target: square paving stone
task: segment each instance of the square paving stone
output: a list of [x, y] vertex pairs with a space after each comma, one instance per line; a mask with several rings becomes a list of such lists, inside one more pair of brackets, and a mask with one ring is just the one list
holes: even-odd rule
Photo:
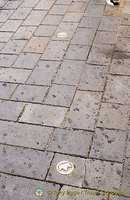
[[73, 12], [84, 13], [85, 9], [86, 9], [87, 3], [85, 2], [72, 2], [67, 11], [68, 12]]
[[81, 45], [70, 45], [65, 56], [65, 59], [76, 60], [80, 60], [85, 61], [88, 55], [90, 48], [90, 47], [88, 44], [87, 46]]
[[2, 9], [10, 10], [13, 9], [13, 10], [18, 9], [16, 8], [20, 6], [19, 5], [23, 2], [17, 1], [11, 1], [13, 2], [7, 1], [8, 2], [4, 5]]
[[24, 83], [28, 77], [30, 73], [30, 70], [12, 69], [14, 68], [4, 68], [0, 70], [0, 81], [10, 82], [19, 83]]
[[62, 21], [71, 22], [79, 22], [82, 17], [83, 14], [81, 13], [75, 13], [71, 12], [73, 13], [67, 12], [62, 20]]
[[119, 25], [120, 27], [121, 18], [119, 17], [105, 16], [104, 15], [101, 19], [101, 21], [98, 29], [100, 30], [109, 31], [113, 31], [111, 32], [115, 31], [118, 31]]
[[91, 65], [87, 64], [85, 68], [81, 77], [80, 84], [79, 82], [79, 86], [78, 88], [82, 90], [88, 90], [99, 91], [103, 91], [104, 86], [105, 82], [106, 75], [107, 73], [108, 67], [104, 66]]
[[47, 143], [52, 131], [52, 128], [45, 127], [25, 124], [16, 123], [12, 122], [8, 122], [0, 121], [0, 125], [1, 133], [0, 131], [1, 137], [0, 136], [1, 143], [10, 145], [14, 145], [19, 146], [33, 148], [42, 150], [46, 148]]
[[71, 3], [73, 1], [71, 0], [64, 0], [66, 1], [61, 0], [57, 0], [55, 4], [61, 4], [59, 5], [63, 4], [67, 4], [67, 5]]
[[75, 86], [60, 85], [56, 85], [54, 83], [50, 89], [49, 93], [46, 98], [44, 103], [47, 104], [56, 105], [69, 107], [73, 98], [76, 88]]
[[43, 20], [41, 24], [55, 25], [59, 25], [61, 20], [63, 16], [59, 15], [46, 15], [46, 16]]
[[96, 116], [98, 111], [100, 99], [101, 98], [100, 94], [96, 92], [78, 91], [77, 92], [74, 99], [72, 104], [70, 108], [70, 111], [64, 124], [64, 127], [68, 127], [81, 129], [94, 130], [95, 123], [96, 119]]
[[23, 21], [21, 20], [7, 20], [3, 25], [0, 30], [3, 31], [15, 32], [21, 24]]
[[49, 126], [61, 127], [60, 126], [64, 119], [65, 115], [67, 111], [67, 108], [64, 108], [44, 105], [30, 104], [26, 107], [26, 108], [20, 120], [20, 122], [26, 122], [35, 124], [39, 124]]
[[13, 36], [12, 38], [15, 39], [27, 40], [31, 38], [32, 35], [36, 28], [37, 27], [27, 26], [20, 26], [20, 27]]
[[123, 180], [121, 188], [121, 190], [124, 190], [125, 192], [125, 196], [130, 196], [130, 189], [129, 191], [130, 185], [130, 158], [127, 158], [125, 161], [124, 169], [123, 174]]
[[[57, 183], [70, 185], [74, 186], [78, 186], [81, 187], [84, 179], [85, 171], [85, 159], [77, 157], [70, 156], [68, 155], [58, 154], [56, 153], [54, 158], [51, 164], [51, 166], [47, 177], [47, 181], [52, 181]], [[66, 175], [60, 174], [56, 169], [56, 165], [62, 161], [69, 161], [74, 164], [74, 169], [71, 174]]]
[[122, 52], [115, 52], [112, 60], [112, 63], [110, 71], [111, 74], [117, 74], [126, 75], [130, 75], [130, 67], [129, 63], [130, 53]]
[[36, 4], [40, 1], [38, 0], [26, 0], [24, 1], [23, 2], [21, 6], [20, 4], [20, 7], [24, 7], [27, 8], [25, 7], [29, 8], [28, 7], [32, 8], [36, 6]]
[[25, 8], [19, 7], [19, 9], [18, 7], [12, 15], [11, 15], [10, 19], [25, 19], [31, 11], [31, 8]]
[[40, 151], [30, 149], [26, 149], [18, 147], [15, 147], [2, 145], [0, 146], [1, 152], [1, 156], [0, 154], [1, 162], [3, 163], [0, 168], [1, 171], [12, 174], [24, 176], [32, 178], [40, 179], [44, 180], [51, 161], [53, 157], [53, 153], [42, 152]]
[[100, 20], [100, 18], [96, 17], [92, 17], [86, 16], [88, 17], [83, 17], [80, 23], [79, 22], [79, 27], [82, 28], [98, 28]]
[[56, 61], [40, 61], [37, 66], [32, 73], [28, 81], [27, 82], [28, 84], [43, 85], [50, 85], [54, 75], [55, 75], [57, 69], [60, 63]]
[[96, 158], [101, 159], [113, 161], [123, 162], [123, 161], [125, 146], [126, 139], [127, 133], [122, 131], [112, 130], [108, 130], [96, 129], [96, 134], [95, 134], [90, 153], [90, 157], [92, 158]]
[[54, 83], [63, 84], [73, 85], [77, 85], [81, 74], [83, 68], [85, 64], [83, 61], [76, 61], [68, 60], [64, 60], [58, 72], [54, 81]]
[[128, 26], [120, 26], [118, 34], [119, 37], [125, 37], [123, 38], [127, 37], [130, 37], [130, 27]]
[[111, 7], [107, 5], [104, 9], [103, 15], [106, 16], [116, 16], [121, 17], [122, 15], [123, 8], [122, 10], [122, 8], [118, 6], [117, 8], [115, 5], [115, 8], [114, 6], [112, 10]]
[[6, 42], [12, 37], [13, 33], [5, 32], [0, 32], [0, 42]]
[[30, 52], [35, 53], [43, 53], [44, 50], [49, 41], [50, 38], [48, 37], [32, 37], [31, 39], [27, 44], [24, 49], [24, 52], [32, 53]]
[[125, 76], [109, 76], [108, 82], [105, 90], [104, 99], [105, 102], [119, 103], [124, 104], [130, 104], [129, 92], [130, 84], [130, 78]]
[[54, 5], [49, 12], [49, 14], [63, 15], [65, 14], [68, 7], [68, 5]]
[[38, 10], [40, 11], [36, 10], [33, 10], [28, 16], [24, 22], [23, 25], [27, 25], [38, 26], [45, 16], [46, 15], [46, 11], [44, 11]]
[[19, 85], [17, 89], [13, 95], [12, 99], [18, 101], [33, 102], [42, 103], [43, 99], [48, 88], [46, 87], [39, 86], [23, 85]]
[[50, 42], [43, 54], [41, 58], [41, 59], [48, 60], [53, 60], [60, 61], [64, 55], [68, 45], [68, 41], [50, 41]]
[[13, 92], [16, 87], [16, 85], [14, 84], [3, 83], [5, 82], [1, 83], [0, 84], [0, 98], [5, 99], [9, 99], [10, 96]]
[[122, 18], [121, 23], [122, 25], [126, 25], [126, 26], [130, 25], [130, 15], [128, 14], [124, 14], [124, 16]]
[[[52, 36], [52, 40], [71, 40], [72, 37], [78, 25], [77, 23], [65, 22], [61, 22], [56, 31], [53, 37]], [[58, 34], [63, 32], [68, 34], [67, 35], [66, 37], [58, 37], [57, 33]]]
[[56, 129], [52, 138], [49, 145], [48, 149], [49, 151], [58, 152], [62, 153], [67, 154], [77, 155], [84, 156], [86, 157], [89, 150], [89, 148], [91, 140], [92, 134], [88, 132], [83, 132], [70, 130], [60, 129]]
[[31, 180], [19, 177], [11, 176], [2, 174], [1, 177], [1, 182], [0, 187], [2, 188], [0, 192], [1, 198], [4, 200], [16, 199], [17, 197], [21, 200], [28, 198], [28, 200], [37, 200], [38, 198], [41, 199], [44, 197], [42, 196], [41, 198], [36, 196], [34, 192], [37, 188], [40, 188], [44, 190], [44, 194], [43, 194], [45, 199], [54, 200], [56, 200], [56, 195], [52, 193], [53, 194], [48, 195], [47, 192], [49, 190], [53, 191], [54, 190], [58, 191], [60, 190], [60, 186], [55, 184], [33, 180]]
[[99, 44], [94, 44], [89, 55], [87, 63], [101, 65], [109, 65], [111, 61], [111, 58], [114, 45], [113, 47], [113, 45]]
[[115, 51], [121, 51], [122, 53], [122, 51], [126, 52], [130, 52], [130, 38], [118, 38], [117, 42], [116, 43]]
[[26, 45], [26, 40], [11, 40], [7, 42], [5, 46], [2, 50], [1, 53], [10, 54], [19, 54], [24, 47], [25, 43]]
[[26, 53], [21, 53], [19, 57], [17, 59], [14, 65], [13, 66], [14, 68], [18, 68], [33, 69], [34, 68], [36, 64], [40, 57], [40, 54]]
[[95, 5], [88, 5], [86, 10], [84, 14], [84, 16], [88, 16], [91, 17], [89, 16], [94, 17], [101, 17], [103, 15], [104, 5], [99, 5], [93, 4]]
[[17, 56], [15, 55], [10, 55], [0, 54], [0, 66], [3, 67], [11, 67], [11, 66], [15, 60]]
[[6, 101], [0, 100], [0, 111], [1, 109], [0, 115], [0, 119], [7, 120], [12, 120], [16, 121], [20, 114], [24, 106], [24, 104], [22, 103], [14, 102], [10, 101]]
[[34, 34], [36, 36], [52, 36], [55, 30], [56, 30], [56, 26], [42, 25], [41, 24]]
[[96, 3], [95, 0], [92, 0], [88, 3], [91, 4], [103, 4], [103, 5], [107, 3], [103, 1], [105, 0], [96, 0]]
[[35, 9], [39, 10], [37, 9], [44, 10], [49, 10], [55, 2], [55, 0], [48, 0], [50, 1], [46, 0], [40, 0], [40, 1], [35, 7]]
[[126, 131], [128, 130], [128, 107], [124, 105], [112, 104], [106, 103], [102, 103], [101, 109], [100, 112], [98, 121], [97, 126], [100, 127], [111, 129], [118, 129]]
[[97, 31], [96, 36], [94, 40], [94, 43], [99, 44], [115, 44], [117, 35], [117, 32], [111, 32], [101, 31]]
[[119, 192], [121, 178], [122, 174], [122, 164], [109, 162], [99, 160], [95, 160], [87, 159], [86, 162], [86, 171], [83, 184], [83, 187], [89, 188], [93, 188], [97, 190], [105, 190], [109, 191], [118, 190]]
[[14, 11], [15, 10], [1, 10], [0, 15], [0, 22], [6, 22], [6, 21]]

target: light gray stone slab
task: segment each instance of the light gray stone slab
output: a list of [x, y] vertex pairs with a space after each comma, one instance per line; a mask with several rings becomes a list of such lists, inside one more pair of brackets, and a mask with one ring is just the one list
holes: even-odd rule
[[2, 164], [3, 163], [0, 168], [2, 172], [18, 175], [44, 180], [47, 173], [47, 171], [50, 165], [50, 163], [53, 157], [53, 153], [49, 153], [35, 150], [30, 149], [26, 149], [19, 147], [15, 147], [3, 145], [0, 146], [1, 152], [0, 156]]
[[84, 13], [85, 10], [87, 5], [87, 2], [72, 2], [67, 11], [67, 12], [71, 12]]
[[9, 55], [5, 54], [7, 55], [1, 54], [0, 55], [0, 66], [3, 67], [11, 67], [11, 66], [15, 60], [17, 56], [15, 55]]
[[57, 15], [53, 14], [55, 15], [48, 15], [50, 14], [46, 15], [46, 16], [43, 20], [41, 24], [54, 25], [59, 25], [61, 20], [63, 16], [61, 15]]
[[86, 12], [85, 10], [84, 16], [88, 16], [91, 17], [89, 16], [94, 17], [101, 17], [103, 15], [104, 5], [97, 4], [99, 5], [95, 4], [93, 5], [89, 4], [87, 7]]
[[129, 198], [130, 194], [130, 189], [129, 191], [130, 185], [130, 158], [127, 158], [125, 161], [125, 163], [123, 173], [123, 179], [121, 189], [122, 190], [126, 191], [125, 192], [125, 196], [128, 196]]
[[1, 53], [10, 54], [19, 54], [24, 47], [25, 43], [26, 45], [26, 40], [9, 40], [5, 46], [2, 50]]
[[0, 22], [6, 22], [6, 21], [14, 11], [12, 10], [1, 10], [0, 15]]
[[27, 8], [19, 7], [19, 9], [18, 7], [12, 15], [11, 15], [10, 19], [25, 19], [31, 11], [31, 8]]
[[39, 124], [49, 126], [61, 127], [60, 126], [64, 119], [65, 115], [67, 111], [67, 108], [56, 107], [52, 106], [42, 105], [33, 104], [29, 104], [26, 108], [21, 118], [20, 117], [20, 122], [26, 122], [35, 124]]
[[38, 0], [26, 0], [24, 1], [23, 1], [20, 7], [24, 7], [27, 8], [25, 7], [29, 8], [27, 7], [32, 8], [36, 6], [36, 4], [40, 1]]
[[3, 31], [15, 32], [19, 26], [20, 26], [23, 21], [24, 20], [7, 20], [3, 25], [0, 30]]
[[11, 10], [12, 9], [13, 10], [17, 9], [18, 5], [19, 7], [22, 2], [18, 1], [11, 1], [13, 2], [8, 1], [7, 2], [3, 7], [2, 9]]
[[41, 126], [37, 126], [33, 125], [23, 124], [11, 122], [0, 121], [0, 133], [1, 137], [0, 138], [0, 142], [4, 144], [13, 145], [24, 147], [34, 148], [37, 149], [44, 150], [46, 146], [50, 135], [52, 131], [52, 128], [45, 127]]
[[32, 35], [36, 28], [37, 27], [27, 26], [20, 26], [19, 28], [15, 33], [12, 38], [18, 40], [16, 39], [26, 40], [30, 39]]
[[0, 98], [5, 99], [9, 99], [10, 96], [13, 92], [16, 87], [16, 85], [15, 84], [1, 83], [0, 84]]
[[123, 131], [112, 130], [108, 130], [96, 129], [96, 134], [95, 134], [90, 153], [90, 157], [92, 158], [96, 158], [101, 159], [113, 161], [123, 162], [124, 153], [125, 147], [126, 137], [127, 133]]
[[117, 33], [118, 32], [114, 32], [102, 31], [97, 31], [95, 39], [94, 38], [94, 43], [99, 44], [115, 44], [116, 43]]
[[92, 17], [86, 16], [85, 18], [84, 16], [79, 24], [79, 27], [84, 28], [98, 28], [100, 20], [100, 18], [96, 17]]
[[72, 104], [70, 108], [70, 111], [64, 124], [64, 127], [68, 127], [81, 129], [94, 130], [95, 123], [96, 117], [99, 107], [100, 97], [101, 99], [100, 93], [94, 92], [81, 91], [77, 91], [77, 92], [74, 99]]
[[64, 0], [66, 1], [61, 0], [57, 0], [55, 4], [61, 4], [59, 5], [64, 4], [69, 4], [73, 1], [71, 0]]
[[82, 17], [83, 14], [81, 13], [79, 13], [67, 12], [63, 18], [62, 21], [69, 22], [77, 22], [78, 23]]
[[56, 30], [56, 26], [46, 25], [40, 25], [34, 34], [36, 36], [42, 37], [43, 36], [50, 36], [51, 37], [55, 31]]
[[98, 29], [100, 30], [107, 31], [113, 31], [111, 32], [115, 31], [118, 31], [119, 25], [120, 27], [121, 18], [119, 17], [107, 16], [103, 16], [101, 19], [101, 21]]
[[128, 107], [126, 105], [122, 105], [106, 103], [102, 103], [101, 109], [100, 112], [98, 121], [97, 126], [100, 127], [112, 129], [118, 129], [126, 131], [128, 130]]
[[116, 51], [126, 52], [130, 52], [130, 38], [121, 38], [119, 37], [116, 43], [115, 50]]
[[52, 7], [55, 2], [55, 0], [48, 0], [50, 1], [46, 0], [40, 0], [38, 4], [36, 5], [35, 9], [39, 10], [37, 9], [44, 10], [48, 10]]
[[92, 134], [88, 132], [83, 132], [70, 130], [60, 129], [56, 129], [51, 140], [49, 145], [48, 150], [55, 152], [59, 152], [61, 153], [74, 155], [78, 155], [86, 157], [88, 152], [91, 140]]
[[130, 27], [128, 26], [120, 26], [118, 34], [119, 37], [125, 37], [123, 38], [127, 37], [130, 37]]
[[49, 12], [49, 14], [51, 14], [64, 15], [65, 14], [68, 7], [68, 5], [54, 5]]
[[0, 43], [0, 50], [2, 50], [2, 48], [7, 44], [5, 43]]
[[13, 33], [5, 32], [0, 32], [0, 42], [6, 42], [12, 37]]

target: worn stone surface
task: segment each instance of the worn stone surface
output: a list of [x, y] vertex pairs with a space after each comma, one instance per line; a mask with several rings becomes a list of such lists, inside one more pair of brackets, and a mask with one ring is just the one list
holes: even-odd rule
[[4, 48], [2, 49], [2, 53], [9, 54], [19, 54], [24, 47], [25, 43], [26, 45], [26, 40], [9, 40], [6, 44]]
[[49, 10], [55, 2], [55, 0], [49, 0], [51, 1], [45, 0], [40, 0], [38, 4], [36, 5], [35, 9], [44, 10]]
[[129, 200], [129, 196], [128, 198], [126, 197], [120, 196], [110, 195], [110, 200]]
[[12, 38], [15, 39], [27, 40], [31, 38], [32, 35], [36, 28], [37, 27], [27, 26], [21, 26], [16, 32], [13, 36]]
[[100, 18], [95, 17], [91, 17], [88, 16], [84, 17], [83, 17], [79, 25], [79, 27], [84, 28], [98, 28], [100, 20]]
[[54, 5], [49, 12], [49, 14], [51, 14], [64, 15], [65, 14], [68, 7], [68, 5]]
[[48, 150], [56, 152], [64, 153], [69, 154], [78, 155], [86, 157], [88, 152], [91, 139], [92, 135], [90, 132], [83, 132], [70, 130], [56, 129], [51, 140], [49, 144]]
[[5, 82], [1, 83], [0, 84], [0, 98], [5, 99], [9, 99], [10, 96], [13, 92], [16, 87], [16, 85], [15, 84], [3, 83]]
[[14, 11], [12, 10], [1, 10], [0, 15], [0, 22], [5, 22], [10, 16]]
[[0, 124], [1, 133], [0, 131], [1, 138], [0, 136], [1, 143], [6, 144], [19, 146], [26, 147], [43, 150], [46, 146], [50, 135], [52, 131], [52, 128], [45, 127], [41, 126], [37, 126], [25, 124], [16, 123], [12, 122], [7, 122], [1, 121]]
[[72, 2], [67, 11], [68, 12], [74, 12], [83, 13], [85, 11], [87, 4], [86, 2]]
[[25, 0], [25, 2], [24, 0], [20, 6], [20, 7], [24, 7], [27, 8], [25, 7], [29, 8], [27, 7], [31, 8], [35, 7], [38, 2], [38, 0]]
[[46, 15], [47, 16], [43, 19], [42, 24], [55, 25], [59, 25], [60, 22], [63, 16], [59, 15], [48, 15], [50, 14]]
[[89, 16], [94, 17], [101, 17], [103, 15], [104, 5], [101, 5], [97, 4], [99, 5], [94, 4], [92, 5], [88, 5], [86, 10], [84, 14], [84, 16], [88, 16], [91, 17]]
[[100, 94], [95, 92], [79, 91], [78, 90], [73, 101], [72, 105], [70, 109], [70, 111], [64, 124], [64, 127], [68, 127], [82, 129], [94, 130], [94, 128], [96, 117], [98, 110], [100, 98]]
[[5, 67], [10, 67], [13, 63], [15, 60], [17, 56], [15, 55], [10, 55], [12, 56], [8, 55], [0, 54], [0, 66]]
[[[129, 131], [128, 136], [127, 142], [126, 153], [126, 157], [130, 157], [130, 133]], [[130, 131], [130, 127], [129, 125], [129, 129]]]
[[56, 29], [56, 26], [40, 25], [38, 29], [36, 31], [34, 35], [37, 36], [41, 36], [39, 37], [46, 36], [52, 36]]
[[120, 24], [121, 18], [119, 17], [105, 16], [104, 15], [101, 19], [101, 21], [98, 29], [100, 30], [109, 31], [113, 31], [111, 32], [115, 31], [119, 31], [118, 30]]
[[111, 7], [107, 5], [104, 10], [103, 15], [106, 16], [112, 16], [121, 17], [122, 15], [122, 8], [120, 7], [114, 7], [112, 10]]
[[1, 28], [0, 30], [3, 31], [15, 32], [20, 25], [23, 21], [21, 20], [7, 20]]
[[102, 103], [101, 109], [100, 112], [98, 121], [97, 126], [100, 127], [112, 129], [118, 129], [126, 131], [128, 130], [128, 107], [125, 105], [112, 104], [106, 103]]
[[118, 38], [117, 42], [116, 43], [115, 51], [121, 51], [126, 52], [130, 52], [130, 38]]
[[18, 8], [17, 8], [15, 12], [11, 15], [10, 19], [25, 19], [31, 11], [31, 8], [26, 8], [20, 7]]
[[6, 42], [12, 37], [13, 33], [5, 32], [0, 32], [0, 36], [1, 40], [0, 41], [2, 42]]
[[129, 191], [130, 185], [130, 158], [127, 158], [125, 161], [124, 169], [123, 174], [123, 180], [122, 184], [121, 189], [125, 191], [125, 196], [128, 196], [129, 198], [130, 194], [130, 189]]
[[96, 36], [94, 42], [94, 43], [99, 44], [115, 44], [116, 40], [117, 34], [116, 32], [109, 32], [101, 31], [97, 31]]
[[120, 26], [118, 36], [121, 37], [125, 37], [123, 38], [127, 37], [130, 37], [130, 27], [128, 26]]
[[96, 129], [96, 134], [95, 134], [90, 153], [90, 157], [92, 158], [96, 158], [106, 160], [114, 161], [123, 162], [124, 151], [126, 138], [127, 133], [123, 131], [112, 130], [108, 130]]
[[83, 14], [81, 13], [79, 13], [67, 12], [62, 20], [62, 21], [71, 22], [79, 22]]

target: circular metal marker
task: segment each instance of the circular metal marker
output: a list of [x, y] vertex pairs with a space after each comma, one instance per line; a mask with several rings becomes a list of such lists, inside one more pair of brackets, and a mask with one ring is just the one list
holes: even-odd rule
[[56, 167], [57, 171], [61, 174], [65, 174], [63, 175], [70, 174], [74, 169], [74, 165], [69, 161], [62, 161], [58, 163]]
[[59, 37], [67, 37], [67, 33], [65, 32], [61, 32], [56, 35]]

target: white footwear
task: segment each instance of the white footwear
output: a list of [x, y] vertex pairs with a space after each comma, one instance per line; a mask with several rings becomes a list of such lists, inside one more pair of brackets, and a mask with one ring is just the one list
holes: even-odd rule
[[111, 6], [115, 6], [114, 5], [111, 1], [112, 0], [106, 0], [107, 4]]

